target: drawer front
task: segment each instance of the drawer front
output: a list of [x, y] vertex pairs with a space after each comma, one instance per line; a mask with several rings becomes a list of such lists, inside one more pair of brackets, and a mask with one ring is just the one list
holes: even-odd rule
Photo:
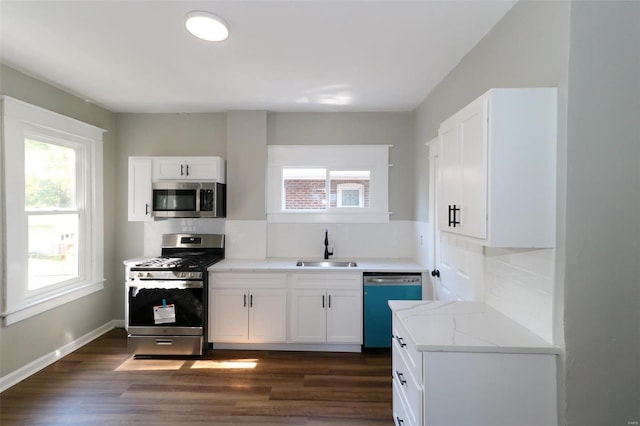
[[422, 420], [422, 384], [421, 376], [414, 375], [414, 371], [407, 362], [408, 357], [402, 355], [403, 350], [395, 339], [393, 343], [392, 362], [393, 384], [404, 399], [406, 405], [405, 410], [407, 416], [411, 424], [420, 424]]
[[203, 336], [136, 336], [128, 335], [128, 353], [140, 355], [203, 355]]
[[406, 408], [406, 401], [398, 384], [394, 380], [393, 387], [393, 419], [395, 426], [420, 426], [412, 422], [411, 418], [408, 414], [408, 410]]
[[422, 354], [416, 348], [399, 320], [394, 315], [393, 322], [393, 330], [392, 334], [394, 342], [398, 344], [400, 352], [407, 362], [408, 365], [416, 378], [422, 378]]

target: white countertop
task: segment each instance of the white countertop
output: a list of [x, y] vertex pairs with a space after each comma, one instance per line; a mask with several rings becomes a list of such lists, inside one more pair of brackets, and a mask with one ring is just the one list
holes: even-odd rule
[[[332, 261], [356, 261], [357, 267], [297, 267], [296, 263], [298, 259], [293, 259], [271, 258], [272, 259], [226, 259], [211, 266], [208, 270], [214, 272], [232, 272], [243, 271], [247, 272], [258, 271], [276, 271], [289, 272], [293, 271], [302, 272], [316, 271], [369, 272], [426, 272], [426, 268], [413, 260], [407, 259], [364, 259], [350, 258], [346, 259], [334, 258], [329, 259]], [[304, 260], [322, 260], [320, 259], [301, 259]]]
[[407, 336], [415, 345], [419, 351], [458, 352], [540, 353], [549, 354], [559, 354], [560, 349], [486, 304], [479, 302], [407, 301], [388, 301], [390, 308], [401, 322], [409, 335]]

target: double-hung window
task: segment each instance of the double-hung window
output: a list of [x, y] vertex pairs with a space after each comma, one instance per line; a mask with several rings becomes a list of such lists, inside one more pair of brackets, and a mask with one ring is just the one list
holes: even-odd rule
[[7, 325], [99, 290], [103, 288], [102, 139], [103, 130], [8, 97], [3, 97], [4, 201], [6, 252], [3, 257], [6, 267], [3, 292], [2, 317]]
[[384, 222], [389, 221], [388, 204], [388, 145], [274, 145], [268, 147], [268, 176], [267, 189], [268, 221], [273, 222]]

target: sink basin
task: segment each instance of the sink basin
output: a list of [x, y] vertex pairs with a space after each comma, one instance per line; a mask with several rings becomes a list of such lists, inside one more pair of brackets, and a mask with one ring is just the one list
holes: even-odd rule
[[342, 261], [320, 260], [298, 260], [296, 266], [301, 267], [327, 267], [325, 268], [334, 267], [356, 267], [357, 263], [354, 261]]

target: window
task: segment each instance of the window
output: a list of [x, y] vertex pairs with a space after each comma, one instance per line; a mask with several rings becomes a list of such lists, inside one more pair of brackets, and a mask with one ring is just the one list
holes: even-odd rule
[[81, 189], [75, 183], [81, 181], [77, 175], [76, 158], [81, 156], [82, 147], [75, 144], [68, 146], [62, 142], [44, 142], [27, 137], [24, 141], [25, 151], [25, 212], [27, 219], [28, 246], [27, 291], [34, 291], [79, 278], [79, 261], [78, 254], [85, 251], [79, 249], [77, 240], [80, 218], [77, 199], [81, 197]]
[[3, 293], [2, 317], [7, 325], [99, 290], [103, 289], [102, 148], [102, 136], [103, 130], [8, 97], [3, 97], [3, 142], [4, 146], [6, 238], [8, 248], [4, 257], [6, 268]]
[[388, 222], [388, 145], [358, 145], [338, 146], [324, 145], [322, 146], [268, 146], [268, 187], [267, 191], [268, 217], [269, 222]]
[[362, 208], [365, 207], [364, 184], [354, 183], [336, 183], [337, 193], [337, 208], [352, 207], [358, 207]]

